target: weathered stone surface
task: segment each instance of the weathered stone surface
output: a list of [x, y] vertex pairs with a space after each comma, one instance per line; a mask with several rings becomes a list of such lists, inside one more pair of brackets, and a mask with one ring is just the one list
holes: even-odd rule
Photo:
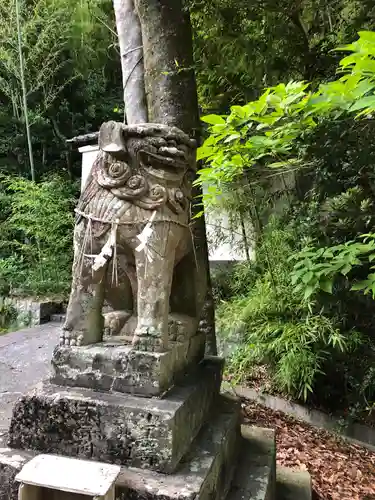
[[112, 122], [102, 124], [99, 134], [99, 153], [79, 201], [74, 238], [74, 255], [72, 289], [60, 341], [62, 345], [70, 346], [94, 344], [103, 341], [104, 326], [102, 313], [104, 302], [115, 311], [132, 311], [138, 317], [133, 342], [139, 349], [162, 352], [168, 348], [168, 310], [188, 315], [195, 319], [195, 331], [199, 321], [198, 299], [200, 291], [195, 287], [197, 272], [190, 228], [190, 205], [191, 193], [196, 167], [196, 142], [178, 128], [155, 123], [128, 125]]
[[250, 426], [242, 426], [241, 433], [243, 438], [241, 446], [241, 451], [239, 463], [227, 500], [276, 500], [276, 493], [275, 489], [276, 481], [276, 455], [275, 434], [274, 430], [254, 427]]
[[239, 417], [239, 405], [220, 396], [217, 401], [212, 417], [198, 436], [191, 451], [185, 458], [178, 471], [172, 476], [162, 476], [151, 471], [141, 471], [133, 469], [123, 469], [118, 481], [118, 500], [216, 500], [223, 499], [232, 479], [241, 445]]
[[52, 364], [54, 371], [51, 382], [58, 385], [87, 388], [104, 391], [128, 393], [149, 396], [161, 395], [175, 384], [182, 380], [187, 371], [195, 369], [197, 364], [203, 359], [205, 347], [205, 335], [197, 335], [181, 343], [171, 342], [168, 351], [163, 353], [136, 351], [119, 340], [118, 343], [109, 341], [89, 346], [75, 347], [57, 346], [53, 355]]
[[15, 406], [9, 432], [9, 445], [15, 448], [32, 449], [47, 453], [53, 453], [82, 458], [87, 458], [107, 462], [124, 464], [166, 472], [174, 471], [183, 456], [187, 453], [193, 440], [206, 420], [213, 402], [219, 391], [222, 369], [222, 361], [213, 360], [204, 361], [195, 374], [195, 380], [186, 380], [186, 385], [172, 389], [164, 399], [143, 398], [122, 394], [100, 393], [88, 389], [70, 388], [63, 390], [58, 386], [44, 384], [19, 400]]
[[[184, 342], [197, 334], [196, 327], [196, 321], [192, 318], [186, 315], [175, 313], [170, 313], [168, 319], [168, 336], [170, 342]], [[137, 323], [137, 317], [129, 315], [129, 317], [120, 329], [120, 337], [132, 337], [136, 329]], [[114, 333], [116, 329], [111, 330], [110, 325], [105, 331], [105, 335], [113, 339], [118, 336], [118, 333]], [[105, 322], [109, 323], [116, 312], [108, 312], [110, 313], [104, 314]]]
[[16, 309], [18, 315], [17, 322], [22, 325], [23, 324], [30, 326], [36, 326], [48, 322], [53, 314], [60, 313], [62, 310], [62, 304], [60, 303], [47, 300], [39, 302], [31, 298], [10, 298], [5, 300]]
[[[239, 418], [239, 408], [237, 404], [219, 397], [212, 417], [196, 438], [191, 451], [185, 458], [178, 470], [172, 475], [167, 475], [153, 471], [130, 467], [122, 467], [116, 486], [116, 500], [221, 500], [232, 478], [233, 471], [236, 467], [238, 454], [244, 443], [240, 437]], [[0, 436], [0, 472], [6, 467], [6, 484], [0, 480], [0, 500], [17, 500], [17, 495], [13, 485], [13, 480], [16, 474], [28, 460], [38, 453], [25, 451], [7, 449]], [[8, 466], [10, 456], [14, 457]], [[230, 463], [233, 467], [226, 467]], [[1, 479], [5, 478], [4, 474]]]
[[312, 500], [312, 490], [311, 477], [309, 473], [300, 469], [284, 467], [277, 465], [276, 476], [277, 500]]
[[5, 434], [0, 434], [0, 500], [18, 500], [18, 484], [13, 481], [18, 472], [22, 469], [23, 465], [33, 458], [34, 454], [31, 452], [20, 450], [14, 450], [7, 447], [6, 443]]

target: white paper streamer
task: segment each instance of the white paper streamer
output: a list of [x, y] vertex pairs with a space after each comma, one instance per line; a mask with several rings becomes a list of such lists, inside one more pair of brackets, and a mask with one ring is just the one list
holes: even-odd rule
[[143, 250], [145, 251], [147, 258], [151, 263], [153, 259], [153, 257], [148, 246], [148, 241], [153, 232], [152, 225], [153, 222], [156, 215], [156, 211], [154, 211], [146, 225], [142, 231], [137, 237], [141, 243], [140, 243], [136, 249], [137, 252], [141, 252]]
[[108, 240], [102, 248], [100, 254], [96, 255], [94, 260], [92, 266], [93, 271], [97, 271], [101, 268], [105, 266], [108, 261], [113, 255], [114, 249], [116, 248], [116, 244], [118, 224], [119, 220], [116, 220], [112, 227]]

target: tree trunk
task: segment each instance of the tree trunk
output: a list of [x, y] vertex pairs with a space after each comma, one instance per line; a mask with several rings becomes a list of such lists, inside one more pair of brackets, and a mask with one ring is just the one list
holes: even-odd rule
[[[144, 56], [145, 82], [149, 116], [150, 121], [178, 127], [199, 141], [200, 137], [200, 125], [197, 93], [194, 69], [192, 35], [189, 12], [184, 8], [183, 0], [135, 0], [135, 5], [141, 22]], [[202, 270], [206, 283], [200, 286], [207, 286], [207, 294], [201, 317], [200, 330], [206, 332], [207, 344], [207, 352], [213, 355], [217, 354], [214, 314], [214, 308], [209, 269], [205, 220], [203, 216], [195, 220], [193, 227], [193, 232], [197, 263]], [[201, 210], [198, 204], [202, 200], [195, 198], [192, 209], [194, 214]], [[194, 195], [199, 195], [200, 191], [196, 189]]]
[[144, 81], [143, 54], [141, 29], [138, 16], [135, 10], [133, 0], [113, 0], [120, 50], [124, 95], [125, 115], [123, 120], [130, 124], [139, 123], [147, 123], [148, 117]]

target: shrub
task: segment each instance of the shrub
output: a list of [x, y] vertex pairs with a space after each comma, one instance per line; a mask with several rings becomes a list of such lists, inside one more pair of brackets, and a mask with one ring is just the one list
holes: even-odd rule
[[5, 298], [0, 296], [0, 333], [6, 333], [11, 326], [17, 319], [17, 312], [15, 308], [4, 299]]
[[31, 295], [66, 294], [69, 288], [72, 256], [72, 237], [74, 222], [73, 213], [75, 186], [59, 177], [55, 176], [38, 183], [21, 178], [2, 177], [0, 188], [7, 200], [8, 212], [2, 225], [2, 231], [0, 237], [0, 281], [7, 287], [10, 294]]
[[258, 277], [245, 293], [233, 297], [230, 301], [224, 302], [218, 307], [218, 329], [225, 332], [241, 332], [242, 342], [229, 361], [228, 371], [237, 382], [244, 381], [256, 364], [266, 364], [276, 390], [286, 393], [294, 398], [307, 399], [320, 390], [318, 386], [330, 363], [345, 353], [353, 353], [363, 341], [362, 337], [357, 331], [341, 332], [340, 318], [327, 316], [312, 302], [304, 301], [302, 291], [296, 289], [290, 279], [292, 268], [289, 258], [293, 251], [291, 244], [292, 236], [289, 232], [275, 228], [271, 222], [258, 251], [258, 263], [249, 265]]

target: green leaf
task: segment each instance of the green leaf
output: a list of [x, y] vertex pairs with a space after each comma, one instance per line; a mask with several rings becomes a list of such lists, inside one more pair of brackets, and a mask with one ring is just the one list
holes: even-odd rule
[[232, 141], [239, 139], [241, 137], [240, 134], [232, 134], [224, 140], [224, 143], [234, 142]]
[[193, 216], [193, 219], [197, 219], [204, 215], [204, 211], [202, 211], [204, 210], [200, 211]]
[[291, 281], [293, 285], [298, 281], [305, 272], [305, 269], [294, 269], [292, 273]]
[[351, 287], [350, 290], [355, 291], [361, 291], [367, 288], [368, 284], [367, 285], [365, 281], [355, 282]]
[[372, 43], [375, 44], [375, 32], [371, 31], [358, 31], [359, 38]]
[[244, 107], [236, 105], [235, 105], [231, 107], [231, 112], [241, 118], [243, 118], [247, 117], [248, 113], [248, 110]]
[[375, 96], [367, 96], [360, 99], [356, 102], [350, 107], [349, 111], [356, 111], [358, 110], [371, 108], [372, 110], [375, 106]]
[[208, 147], [204, 145], [197, 149], [197, 161], [204, 159], [209, 157], [216, 152], [216, 149], [212, 147]]
[[204, 122], [213, 125], [225, 125], [226, 123], [224, 119], [220, 116], [218, 115], [212, 114], [203, 117], [200, 119]]
[[333, 281], [331, 280], [325, 280], [321, 282], [320, 283], [320, 287], [323, 291], [327, 293], [332, 294], [333, 286]]
[[303, 283], [307, 284], [308, 283], [313, 279], [314, 275], [312, 271], [310, 271], [308, 272], [302, 276], [302, 279]]
[[341, 270], [341, 274], [345, 276], [351, 271], [352, 267], [350, 264], [346, 264]]
[[304, 299], [306, 300], [311, 297], [311, 296], [314, 292], [316, 287], [312, 285], [310, 285], [306, 287], [304, 294]]

